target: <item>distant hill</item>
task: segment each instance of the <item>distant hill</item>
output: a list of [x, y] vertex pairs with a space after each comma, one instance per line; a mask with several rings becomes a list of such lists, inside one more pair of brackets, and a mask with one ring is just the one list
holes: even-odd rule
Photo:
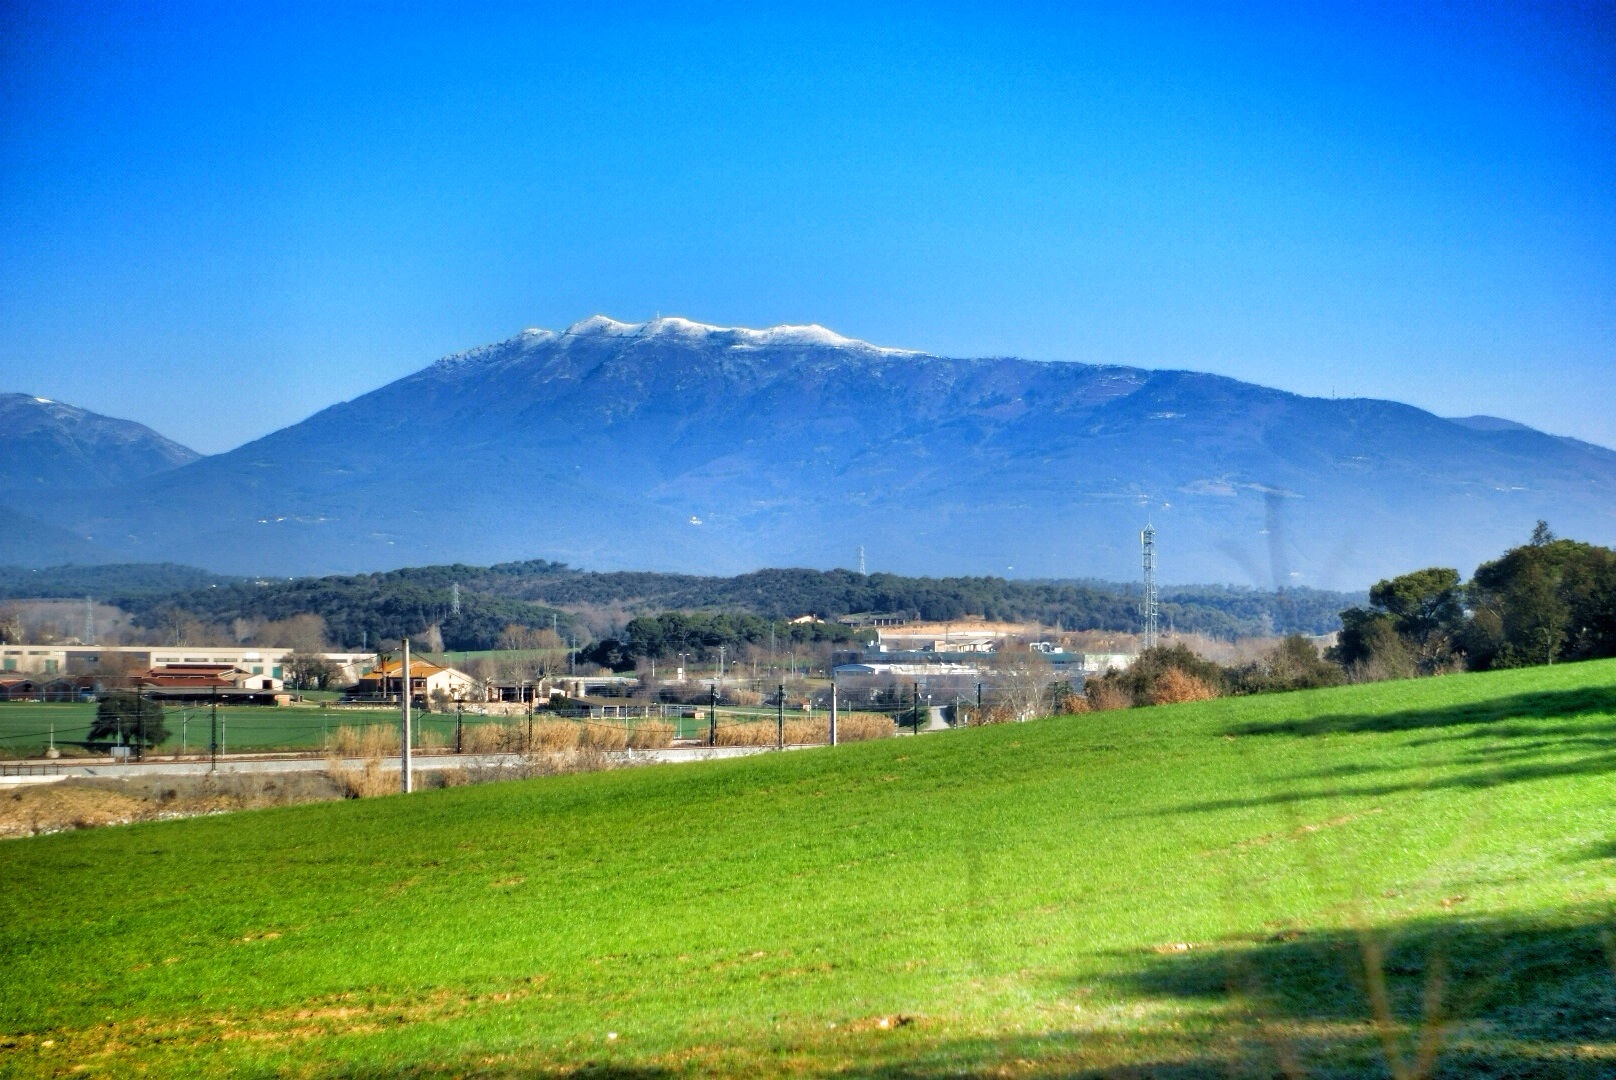
[[[217, 625], [229, 626], [237, 619], [283, 619], [302, 613], [320, 614], [334, 643], [351, 646], [438, 628], [448, 649], [492, 649], [506, 626], [555, 627], [584, 641], [594, 629], [618, 631], [630, 616], [675, 610], [748, 615], [779, 621], [808, 613], [830, 618], [857, 612], [903, 612], [931, 621], [970, 619], [1033, 621], [1065, 630], [1135, 631], [1140, 626], [1139, 585], [1088, 581], [1020, 581], [994, 577], [934, 578], [797, 569], [771, 569], [733, 577], [582, 571], [545, 560], [480, 567], [461, 564], [404, 568], [383, 573], [284, 580], [231, 578], [184, 566], [135, 564], [30, 568], [0, 565], [0, 600], [93, 597], [132, 613], [140, 626], [156, 626], [163, 611], [176, 607]], [[1299, 588], [1275, 592], [1215, 585], [1167, 587], [1161, 595], [1163, 625], [1224, 638], [1293, 632], [1324, 633], [1340, 628], [1337, 613], [1367, 597]], [[460, 613], [454, 613], [454, 586], [459, 586]]]
[[354, 571], [413, 564], [548, 559], [595, 568], [732, 574], [768, 565], [852, 566], [862, 544], [872, 567], [908, 574], [1136, 578], [1139, 528], [1156, 524], [1162, 580], [1358, 589], [1380, 577], [1436, 562], [1469, 570], [1527, 536], [1539, 517], [1565, 536], [1616, 542], [1616, 452], [1524, 428], [1456, 422], [1392, 401], [1312, 399], [1206, 374], [1014, 359], [951, 359], [857, 343], [819, 327], [713, 328], [673, 318], [632, 325], [594, 317], [560, 332], [535, 330], [445, 360], [247, 445], [90, 500], [59, 500], [32, 511], [79, 536], [116, 537], [119, 556], [132, 561], [178, 561], [234, 573], [281, 575]]
[[46, 523], [0, 503], [0, 567], [41, 567], [63, 562], [76, 563], [101, 563], [115, 561], [117, 557], [114, 553], [64, 528]]
[[130, 483], [195, 461], [202, 455], [136, 422], [103, 416], [75, 406], [25, 394], [0, 393], [0, 499], [26, 512], [26, 505], [17, 501], [51, 489], [92, 489]]

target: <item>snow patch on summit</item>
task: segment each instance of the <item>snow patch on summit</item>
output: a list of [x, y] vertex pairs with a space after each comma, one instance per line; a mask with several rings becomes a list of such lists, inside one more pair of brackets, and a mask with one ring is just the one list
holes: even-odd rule
[[562, 333], [561, 337], [672, 338], [707, 341], [712, 340], [736, 349], [759, 348], [774, 346], [799, 346], [849, 348], [896, 355], [920, 355], [913, 350], [877, 346], [860, 340], [846, 337], [817, 324], [797, 325], [786, 324], [762, 329], [716, 326], [678, 317], [660, 317], [641, 323], [622, 322], [602, 315], [595, 315], [573, 324]]

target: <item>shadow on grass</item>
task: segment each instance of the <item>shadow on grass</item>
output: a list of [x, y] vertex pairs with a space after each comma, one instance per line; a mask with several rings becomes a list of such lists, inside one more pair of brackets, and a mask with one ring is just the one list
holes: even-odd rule
[[[1443, 760], [1342, 764], [1290, 776], [1288, 780], [1301, 782], [1362, 781], [1171, 807], [1161, 813], [1200, 812], [1297, 803], [1324, 798], [1381, 797], [1414, 791], [1489, 788], [1506, 784], [1564, 777], [1616, 773], [1616, 688], [1584, 687], [1571, 690], [1525, 694], [1450, 706], [1384, 713], [1336, 714], [1302, 719], [1244, 724], [1229, 729], [1229, 734], [1260, 737], [1284, 736], [1304, 738], [1343, 733], [1433, 732], [1430, 736], [1413, 740], [1407, 746], [1474, 744]], [[1421, 775], [1405, 782], [1388, 778], [1400, 773]], [[1432, 776], [1433, 766], [1446, 770], [1447, 774]]]
[[[1141, 1020], [1132, 1030], [1058, 1029], [1040, 1037], [952, 1041], [917, 1047], [912, 1060], [890, 1060], [837, 1075], [935, 1080], [948, 1076], [1155, 1077], [1177, 1080], [1206, 1077], [1610, 1077], [1616, 1074], [1616, 949], [1605, 919], [1571, 918], [1556, 923], [1485, 920], [1410, 923], [1388, 931], [1303, 934], [1150, 957], [1143, 966], [1104, 987], [1127, 997], [1187, 1008], [1164, 1021]], [[1085, 986], [1059, 986], [1062, 996], [1082, 995]]]
[[[1286, 791], [1256, 797], [1210, 800], [1173, 806], [1156, 812], [1155, 816], [1173, 816], [1188, 812], [1205, 812], [1302, 803], [1320, 799], [1373, 798], [1418, 791], [1424, 792], [1459, 789], [1483, 790], [1505, 784], [1573, 776], [1586, 776], [1616, 773], [1616, 751], [1577, 759], [1485, 768], [1457, 775], [1430, 777], [1403, 783], [1377, 783], [1333, 786], [1314, 790]], [[1453, 767], [1461, 767], [1466, 763], [1458, 762]]]
[[[1535, 692], [1439, 707], [1355, 714], [1336, 714], [1288, 720], [1244, 724], [1229, 728], [1229, 734], [1253, 736], [1279, 735], [1306, 736], [1347, 733], [1385, 733], [1489, 724], [1512, 720], [1545, 720], [1602, 714], [1612, 719], [1603, 727], [1616, 733], [1616, 688], [1591, 686], [1558, 691]], [[1542, 727], [1529, 723], [1514, 729], [1490, 728], [1477, 736], [1520, 734], [1542, 736]], [[1590, 729], [1580, 724], [1574, 734], [1587, 735]]]

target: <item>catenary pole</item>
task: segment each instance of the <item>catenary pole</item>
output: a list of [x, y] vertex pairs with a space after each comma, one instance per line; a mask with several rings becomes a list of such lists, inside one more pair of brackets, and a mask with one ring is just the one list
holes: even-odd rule
[[833, 746], [837, 745], [837, 722], [838, 718], [837, 689], [833, 671], [831, 676], [829, 726], [829, 744]]
[[784, 710], [785, 706], [784, 686], [782, 682], [778, 687], [777, 710], [777, 748], [782, 749], [784, 745], [783, 736]]
[[410, 643], [407, 637], [402, 641], [402, 664], [400, 673], [401, 687], [401, 722], [400, 731], [401, 773], [401, 792], [409, 794], [412, 790], [411, 732], [412, 685], [411, 680]]

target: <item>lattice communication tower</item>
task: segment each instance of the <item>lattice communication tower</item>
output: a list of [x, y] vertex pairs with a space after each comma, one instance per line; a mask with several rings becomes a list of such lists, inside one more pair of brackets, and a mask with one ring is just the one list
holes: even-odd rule
[[1155, 533], [1152, 525], [1148, 524], [1141, 533], [1143, 583], [1143, 602], [1144, 642], [1146, 649], [1153, 648], [1157, 644], [1159, 619], [1157, 587], [1155, 573]]

